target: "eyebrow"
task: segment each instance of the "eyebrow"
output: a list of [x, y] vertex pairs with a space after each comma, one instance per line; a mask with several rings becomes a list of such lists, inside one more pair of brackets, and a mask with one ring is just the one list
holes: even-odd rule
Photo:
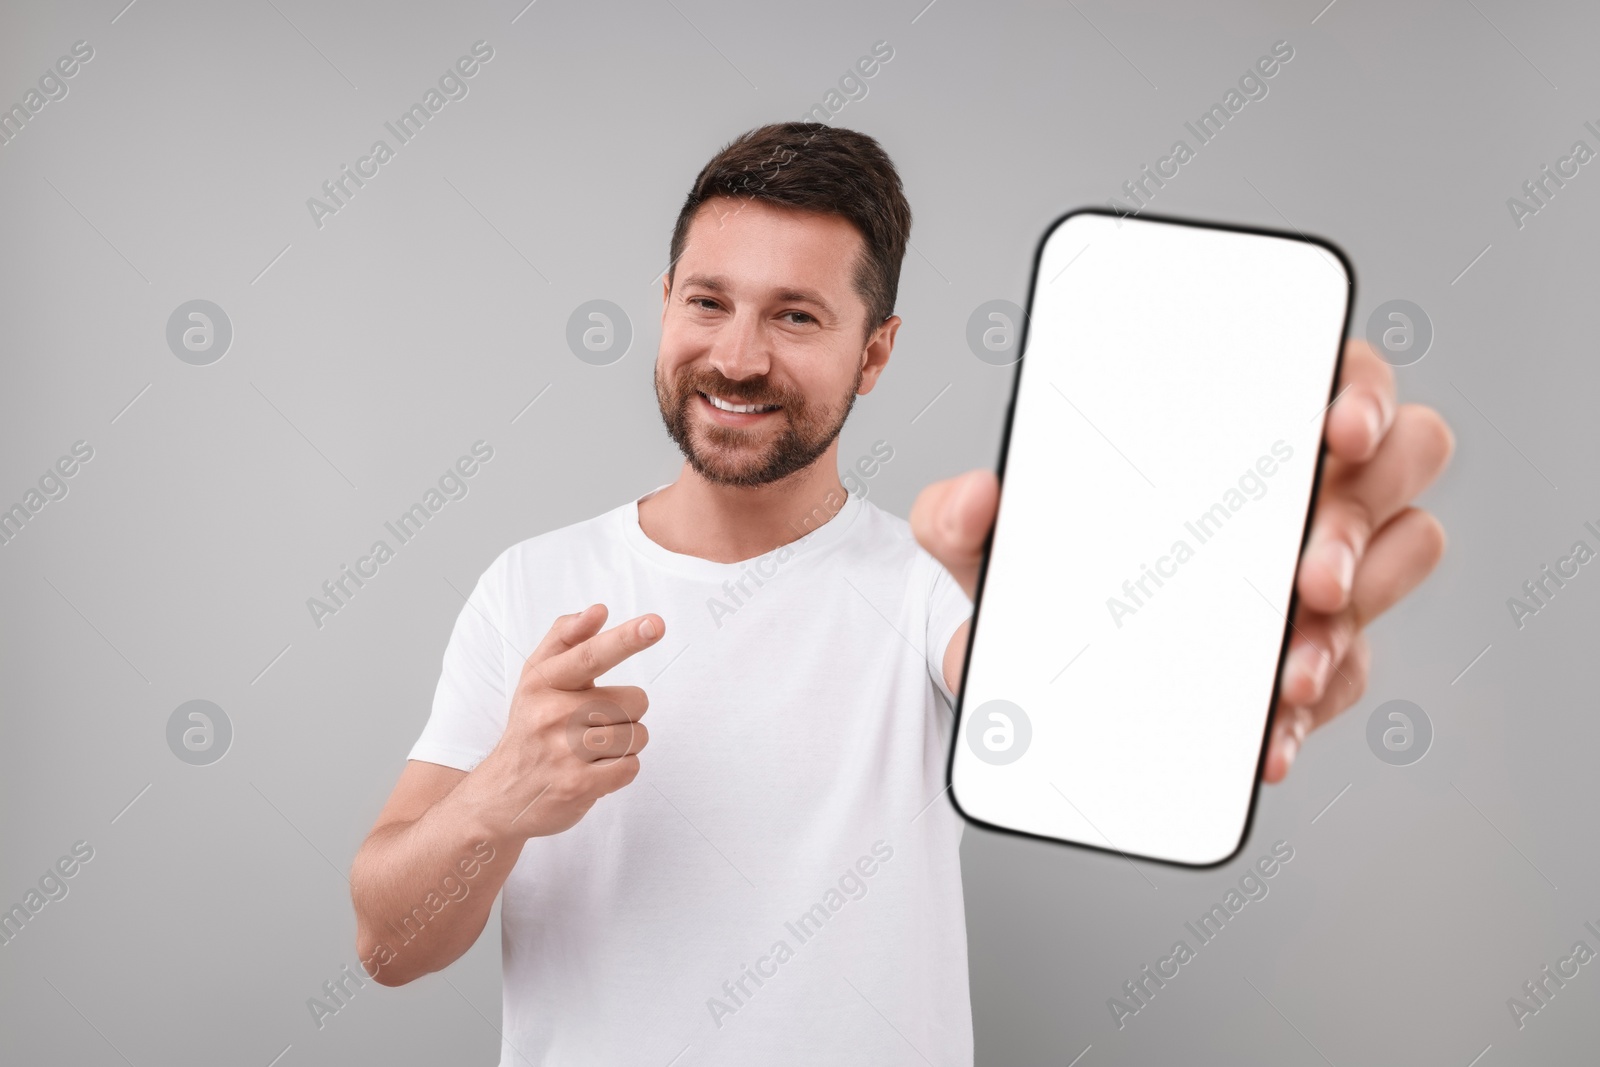
[[[838, 315], [834, 308], [814, 290], [786, 287], [779, 290], [774, 294], [777, 300], [809, 303], [816, 306], [830, 318], [836, 319]], [[695, 286], [725, 295], [729, 290], [729, 286], [724, 276], [716, 275], [693, 274], [685, 278], [683, 283], [685, 287]]]

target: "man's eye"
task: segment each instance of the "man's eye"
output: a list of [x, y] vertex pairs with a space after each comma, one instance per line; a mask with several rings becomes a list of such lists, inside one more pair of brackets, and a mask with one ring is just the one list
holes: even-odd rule
[[708, 310], [713, 310], [717, 308], [716, 302], [711, 298], [697, 298], [691, 297], [690, 302], [696, 306]]
[[795, 324], [800, 325], [804, 325], [812, 323], [816, 321], [813, 316], [807, 313], [798, 311], [785, 312], [784, 317], [789, 317], [793, 322], [796, 318]]

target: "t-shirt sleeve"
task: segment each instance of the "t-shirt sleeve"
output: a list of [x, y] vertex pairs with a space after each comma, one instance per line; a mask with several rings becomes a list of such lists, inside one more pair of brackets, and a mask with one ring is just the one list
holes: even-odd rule
[[429, 719], [407, 758], [470, 771], [488, 755], [503, 735], [509, 704], [505, 678], [505, 656], [510, 654], [503, 634], [502, 558], [483, 573], [456, 620], [445, 652]]
[[972, 615], [972, 602], [944, 566], [931, 556], [925, 554], [927, 566], [934, 572], [930, 593], [925, 649], [928, 669], [937, 687], [953, 708], [956, 694], [947, 687], [943, 669], [944, 657], [951, 639], [962, 623]]

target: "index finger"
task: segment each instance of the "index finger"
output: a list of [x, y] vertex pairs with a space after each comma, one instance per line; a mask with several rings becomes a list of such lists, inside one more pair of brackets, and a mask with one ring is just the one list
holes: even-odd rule
[[593, 688], [594, 680], [638, 652], [656, 643], [664, 632], [664, 622], [657, 614], [647, 614], [599, 633], [552, 657], [541, 664], [540, 673], [552, 688], [572, 691]]
[[1372, 348], [1365, 340], [1353, 338], [1346, 340], [1340, 378], [1340, 388], [1328, 414], [1324, 435], [1331, 453], [1342, 461], [1357, 463], [1370, 459], [1393, 422], [1396, 411], [1396, 393], [1393, 369]]

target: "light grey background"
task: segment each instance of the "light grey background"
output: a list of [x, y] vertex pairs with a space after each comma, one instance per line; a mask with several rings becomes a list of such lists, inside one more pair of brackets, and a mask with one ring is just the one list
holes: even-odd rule
[[[0, 955], [0, 1026], [18, 1063], [492, 1063], [498, 1040], [498, 945], [492, 932], [447, 972], [394, 991], [369, 986], [318, 1030], [305, 1003], [355, 955], [345, 872], [424, 720], [459, 594], [505, 545], [594, 514], [672, 478], [678, 464], [649, 389], [670, 224], [695, 171], [729, 137], [759, 123], [800, 117], [879, 39], [896, 54], [834, 121], [878, 136], [901, 168], [917, 219], [898, 304], [905, 323], [889, 373], [844, 430], [842, 460], [886, 439], [896, 449], [868, 498], [903, 516], [925, 483], [995, 461], [1013, 369], [980, 362], [965, 345], [967, 315], [988, 299], [1024, 300], [1035, 240], [1057, 214], [1108, 199], [1282, 38], [1296, 56], [1156, 198], [1151, 210], [1318, 233], [1342, 245], [1359, 275], [1354, 333], [1384, 300], [1415, 300], [1433, 319], [1433, 351], [1397, 374], [1403, 396], [1444, 411], [1459, 439], [1455, 463], [1425, 500], [1450, 530], [1447, 558], [1420, 592], [1376, 624], [1374, 677], [1367, 698], [1309, 743], [1286, 784], [1264, 789], [1254, 835], [1235, 866], [1196, 874], [968, 829], [964, 850], [977, 1052], [980, 1064], [1218, 1062], [1370, 1064], [1569, 1063], [1593, 1057], [1600, 964], [1590, 964], [1519, 1031], [1505, 1002], [1600, 922], [1593, 665], [1600, 566], [1589, 566], [1519, 631], [1505, 601], [1597, 522], [1593, 271], [1600, 164], [1590, 164], [1519, 230], [1505, 202], [1600, 120], [1592, 7], [1483, 0], [1432, 3], [1004, 4], [954, 0], [768, 6], [688, 0], [588, 6], [560, 0], [424, 5], [112, 0], [7, 8], [0, 29], [0, 104], [9, 105], [80, 38], [96, 55], [0, 154], [0, 505], [9, 507], [80, 438], [95, 456], [0, 554], [3, 848], [0, 903], [9, 908], [79, 839], [96, 855]], [[479, 438], [496, 449], [469, 489], [319, 631], [304, 605]], [[480, 38], [495, 57], [345, 208], [316, 228], [304, 204]], [[1106, 1004], [1280, 838], [1296, 858], [1120, 1032]], [[1364, 741], [1370, 710], [1399, 697], [1424, 707], [1437, 733], [1429, 755], [1409, 768], [1380, 763]], [[633, 349], [609, 367], [580, 362], [564, 346], [567, 315], [589, 299], [612, 299], [633, 317]], [[167, 316], [197, 297], [225, 308], [235, 336], [223, 360], [197, 368], [166, 348]], [[225, 759], [192, 767], [167, 749], [166, 719], [193, 698], [224, 707], [235, 733]]]

